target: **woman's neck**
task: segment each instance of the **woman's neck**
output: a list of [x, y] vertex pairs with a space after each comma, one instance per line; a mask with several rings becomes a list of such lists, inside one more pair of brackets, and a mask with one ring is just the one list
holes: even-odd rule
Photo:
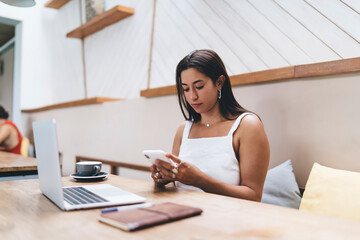
[[201, 116], [200, 123], [208, 127], [209, 127], [213, 124], [220, 121], [224, 120], [224, 118], [221, 113], [220, 110], [219, 106], [217, 106], [210, 111], [205, 113], [202, 113]]

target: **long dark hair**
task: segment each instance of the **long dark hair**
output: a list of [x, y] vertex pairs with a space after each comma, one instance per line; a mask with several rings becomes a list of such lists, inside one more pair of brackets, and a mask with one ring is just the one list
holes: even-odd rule
[[9, 115], [7, 111], [0, 105], [0, 118], [3, 119], [8, 119]]
[[231, 86], [229, 77], [226, 71], [225, 65], [223, 63], [221, 59], [216, 52], [206, 49], [201, 50], [197, 50], [193, 51], [182, 59], [178, 64], [176, 70], [176, 82], [178, 98], [179, 104], [182, 112], [186, 120], [193, 120], [195, 123], [201, 119], [201, 115], [194, 110], [191, 106], [186, 100], [182, 86], [181, 73], [183, 71], [190, 68], [194, 68], [211, 79], [215, 86], [216, 82], [222, 74], [225, 78], [221, 92], [222, 97], [219, 100], [220, 111], [222, 115], [225, 119], [231, 120], [241, 114], [247, 111], [237, 102], [233, 94]]

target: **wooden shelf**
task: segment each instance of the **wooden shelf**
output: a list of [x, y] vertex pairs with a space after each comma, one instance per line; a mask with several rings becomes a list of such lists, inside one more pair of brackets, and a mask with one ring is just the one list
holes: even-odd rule
[[118, 5], [111, 9], [97, 16], [96, 16], [84, 24], [72, 31], [67, 34], [66, 36], [72, 38], [79, 38], [81, 39], [98, 31], [112, 24], [121, 20], [134, 14], [134, 9]]
[[48, 1], [45, 5], [45, 7], [49, 8], [58, 9], [59, 9], [64, 5], [70, 1], [71, 0], [52, 0]]
[[[230, 76], [231, 86], [237, 86], [251, 84], [262, 83], [266, 82], [300, 78], [330, 75], [345, 73], [356, 72], [360, 72], [360, 57], [356, 58], [347, 59], [325, 62], [292, 66], [275, 69], [261, 71], [242, 74]], [[177, 90], [175, 84], [170, 86], [141, 90], [140, 96], [145, 97], [154, 97], [168, 95], [177, 94]]]
[[57, 109], [62, 108], [72, 107], [86, 105], [94, 104], [98, 104], [106, 102], [115, 101], [120, 101], [121, 99], [108, 98], [100, 97], [95, 97], [93, 98], [92, 98], [80, 100], [68, 102], [52, 105], [47, 106], [39, 108], [33, 109], [23, 109], [22, 112], [25, 113], [41, 112], [42, 111]]

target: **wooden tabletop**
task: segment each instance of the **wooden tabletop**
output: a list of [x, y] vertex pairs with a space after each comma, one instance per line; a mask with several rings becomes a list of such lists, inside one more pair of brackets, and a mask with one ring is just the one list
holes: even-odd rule
[[[99, 222], [97, 218], [100, 214], [100, 209], [84, 210], [64, 212], [40, 193], [38, 179], [0, 182], [0, 239], [7, 239], [136, 239], [174, 239], [276, 239], [358, 239], [360, 235], [360, 223], [346, 220], [322, 216], [296, 210], [206, 193], [181, 190], [170, 188], [163, 190], [155, 190], [153, 183], [110, 175], [108, 179], [100, 183], [109, 183], [147, 198], [147, 202], [159, 203], [168, 201], [203, 208], [202, 215], [137, 231], [133, 232], [127, 232]], [[75, 182], [66, 176], [63, 180], [63, 185], [76, 185], [85, 184]]]
[[36, 159], [31, 157], [26, 157], [21, 155], [9, 153], [8, 152], [0, 151], [0, 172], [9, 172], [28, 171], [32, 171], [37, 170], [37, 166]]

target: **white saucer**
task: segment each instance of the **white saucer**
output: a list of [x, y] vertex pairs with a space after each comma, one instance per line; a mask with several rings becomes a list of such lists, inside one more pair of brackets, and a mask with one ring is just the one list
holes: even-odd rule
[[84, 180], [82, 181], [89, 180], [101, 180], [105, 179], [108, 175], [108, 173], [104, 172], [100, 172], [100, 173], [94, 176], [81, 176], [76, 173], [70, 175], [73, 179], [80, 180]]

